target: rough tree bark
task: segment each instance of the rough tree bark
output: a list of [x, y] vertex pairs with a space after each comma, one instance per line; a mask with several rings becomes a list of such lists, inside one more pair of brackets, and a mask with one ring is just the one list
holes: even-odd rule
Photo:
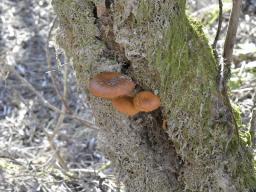
[[256, 186], [253, 158], [250, 148], [243, 140], [239, 139], [235, 113], [232, 108], [226, 94], [219, 91], [218, 86], [218, 67], [211, 50], [199, 24], [189, 19], [185, 13], [185, 0], [53, 0], [52, 3], [59, 20], [59, 29], [56, 39], [58, 43], [72, 60], [78, 79], [86, 92], [89, 78], [102, 71], [118, 71], [129, 76], [137, 83], [136, 91], [145, 90], [155, 91], [161, 98], [161, 108], [151, 113], [141, 113], [129, 118], [114, 110], [110, 101], [97, 98], [89, 95], [89, 100], [94, 111], [96, 123], [101, 129], [99, 136], [100, 145], [109, 159], [113, 161], [118, 178], [125, 183], [127, 191], [132, 192], [209, 191], [215, 192], [220, 191], [231, 192], [248, 191]]

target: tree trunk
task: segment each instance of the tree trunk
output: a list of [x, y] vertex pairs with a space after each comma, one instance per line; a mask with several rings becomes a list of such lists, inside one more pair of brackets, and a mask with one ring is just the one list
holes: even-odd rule
[[128, 192], [134, 192], [207, 191], [223, 191], [227, 192], [248, 191], [256, 185], [252, 153], [247, 143], [239, 138], [235, 116], [226, 93], [219, 90], [218, 79], [218, 67], [211, 50], [199, 24], [188, 19], [185, 13], [185, 0], [58, 0], [52, 0], [53, 5], [59, 20], [59, 30], [56, 38], [58, 43], [72, 60], [77, 77], [85, 91], [87, 91], [89, 78], [103, 71], [118, 71], [131, 77], [136, 84], [136, 91], [149, 90], [159, 95], [161, 99], [161, 108], [151, 113], [140, 113], [132, 117], [128, 117], [114, 110], [110, 101], [94, 97], [89, 95], [89, 100], [94, 111], [96, 123], [101, 129], [99, 136], [100, 146], [108, 158], [112, 161], [119, 179], [124, 182]]

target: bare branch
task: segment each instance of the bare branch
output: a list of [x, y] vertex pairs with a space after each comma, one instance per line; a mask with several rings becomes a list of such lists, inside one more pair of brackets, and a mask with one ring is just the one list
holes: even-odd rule
[[[61, 113], [59, 117], [56, 125], [53, 131], [53, 133], [50, 139], [51, 143], [53, 139], [58, 133], [59, 129], [61, 126], [63, 122], [65, 115], [64, 116], [65, 110], [65, 105], [66, 104], [62, 103], [62, 109], [61, 109], [63, 113]], [[64, 78], [63, 87], [63, 98], [66, 102], [67, 96], [67, 77], [68, 69], [67, 65], [64, 65], [63, 78]]]
[[[219, 13], [218, 22], [218, 26], [216, 34], [214, 41], [212, 45], [213, 50], [217, 51], [216, 50], [217, 41], [219, 40], [220, 32], [221, 31], [223, 16], [222, 18], [223, 10], [223, 5], [222, 0], [219, 0]], [[216, 54], [217, 56], [217, 53]]]
[[55, 75], [54, 77], [53, 71], [51, 71], [52, 66], [51, 65], [51, 58], [49, 52], [49, 43], [52, 33], [52, 31], [56, 23], [57, 19], [57, 17], [55, 17], [52, 22], [49, 30], [47, 40], [45, 49], [47, 61], [49, 72], [49, 74], [51, 78], [54, 88], [58, 96], [64, 105], [66, 110], [69, 112], [70, 112], [68, 105], [66, 101], [61, 94], [59, 90], [57, 85]]
[[[64, 170], [68, 170], [68, 169], [67, 165], [65, 161], [61, 155], [59, 150], [57, 148], [53, 141], [55, 136], [57, 135], [65, 117], [65, 105], [63, 101], [61, 111], [64, 113], [60, 113], [57, 123], [54, 129], [52, 134], [50, 135], [45, 129], [45, 133], [47, 137], [48, 142], [52, 151], [54, 151], [55, 156], [59, 164]], [[63, 75], [64, 77], [63, 90], [64, 88], [63, 99], [66, 100], [67, 92], [67, 65], [65, 65], [64, 68], [64, 73]]]
[[233, 5], [229, 22], [228, 27], [228, 28], [224, 45], [224, 50], [223, 54], [224, 62], [226, 67], [230, 68], [231, 62], [232, 60], [233, 50], [235, 42], [238, 25], [240, 13], [241, 8], [242, 0], [233, 0]]
[[233, 52], [233, 50], [235, 42], [237, 30], [239, 18], [241, 8], [242, 0], [233, 0], [233, 4], [229, 21], [228, 28], [224, 45], [223, 57], [223, 61], [220, 61], [220, 68], [219, 87], [220, 91], [226, 91], [226, 85], [231, 75], [231, 64]]

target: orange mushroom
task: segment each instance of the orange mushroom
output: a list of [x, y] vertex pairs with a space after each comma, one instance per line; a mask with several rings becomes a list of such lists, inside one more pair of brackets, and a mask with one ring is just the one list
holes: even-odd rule
[[127, 76], [121, 74], [117, 72], [103, 72], [98, 74], [91, 79], [89, 83], [89, 90], [92, 95], [103, 98], [112, 100], [112, 103], [116, 110], [129, 116], [132, 116], [140, 112], [150, 112], [160, 107], [160, 98], [156, 95], [149, 91], [143, 91], [137, 94], [134, 98], [130, 96], [131, 92], [135, 87], [135, 83]]
[[135, 83], [127, 76], [121, 74], [117, 72], [103, 72], [98, 74], [91, 79], [89, 83], [89, 91], [90, 91], [92, 95], [99, 97], [108, 99], [112, 99], [116, 98], [120, 96], [128, 95], [134, 88], [135, 87]]
[[152, 92], [148, 91], [142, 91], [135, 96], [133, 100], [134, 105], [137, 110], [145, 112], [150, 112], [160, 107], [160, 100], [159, 96], [153, 94]]
[[124, 97], [119, 97], [112, 100], [112, 103], [114, 107], [116, 110], [129, 116], [132, 116], [138, 113], [140, 111], [138, 110], [134, 107], [133, 101], [133, 97], [127, 96], [122, 96]]

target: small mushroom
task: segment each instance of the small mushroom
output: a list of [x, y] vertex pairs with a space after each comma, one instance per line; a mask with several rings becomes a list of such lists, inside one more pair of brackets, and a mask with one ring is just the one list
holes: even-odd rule
[[89, 90], [92, 95], [103, 98], [109, 99], [113, 99], [121, 96], [128, 95], [135, 87], [135, 83], [127, 76], [121, 74], [117, 72], [103, 72], [98, 74], [91, 79], [89, 83]]
[[127, 96], [122, 96], [124, 97], [119, 97], [112, 100], [112, 104], [116, 110], [129, 116], [132, 116], [138, 113], [140, 111], [138, 110], [134, 107], [133, 101], [133, 97]]
[[153, 94], [152, 92], [148, 91], [144, 91], [140, 92], [134, 97], [133, 102], [136, 109], [140, 111], [146, 112], [150, 112], [160, 107], [160, 100], [159, 96]]

